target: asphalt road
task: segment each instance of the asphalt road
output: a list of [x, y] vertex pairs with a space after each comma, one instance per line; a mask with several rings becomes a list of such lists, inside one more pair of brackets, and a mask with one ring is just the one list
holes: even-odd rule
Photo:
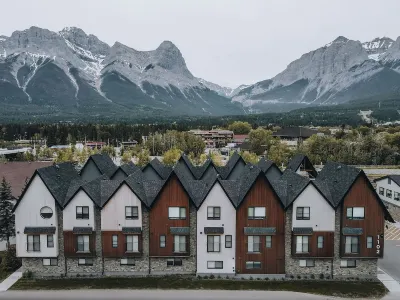
[[398, 281], [400, 284], [400, 240], [385, 240], [384, 257], [383, 259], [378, 260], [378, 266], [388, 274], [394, 279]]

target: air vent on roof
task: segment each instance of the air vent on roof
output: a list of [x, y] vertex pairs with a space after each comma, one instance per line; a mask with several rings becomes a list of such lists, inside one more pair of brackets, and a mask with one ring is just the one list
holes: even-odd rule
[[339, 171], [341, 168], [340, 164], [337, 168]]
[[55, 165], [55, 168], [58, 170], [59, 169], [59, 165]]

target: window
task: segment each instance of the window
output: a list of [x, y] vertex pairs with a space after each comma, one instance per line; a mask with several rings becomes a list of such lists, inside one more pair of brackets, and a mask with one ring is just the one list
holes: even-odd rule
[[42, 208], [41, 207], [40, 214], [43, 219], [48, 219], [52, 217], [53, 216], [53, 212], [51, 208], [46, 206]]
[[167, 266], [182, 266], [182, 259], [175, 258], [173, 259], [168, 259], [167, 262]]
[[317, 247], [318, 249], [322, 249], [324, 246], [324, 237], [322, 236], [318, 236], [317, 241]]
[[251, 253], [259, 253], [260, 251], [260, 236], [248, 236], [248, 252]]
[[392, 190], [388, 189], [386, 189], [386, 197], [388, 198], [392, 198]]
[[266, 236], [266, 248], [272, 248], [272, 236]]
[[40, 252], [40, 235], [28, 235], [27, 238], [27, 251], [30, 252]]
[[400, 201], [400, 193], [396, 192], [394, 192], [394, 200], [399, 201]]
[[89, 252], [89, 235], [79, 235], [77, 236], [78, 248], [78, 252]]
[[118, 235], [112, 235], [112, 248], [118, 248]]
[[315, 261], [313, 260], [300, 260], [299, 262], [299, 266], [302, 267], [314, 267], [315, 265]]
[[352, 253], [354, 254], [359, 253], [359, 237], [355, 236], [346, 236], [345, 243], [345, 253]]
[[120, 265], [126, 265], [135, 266], [135, 260], [132, 258], [122, 258], [120, 261]]
[[308, 253], [309, 251], [309, 237], [307, 236], [297, 236], [296, 239], [296, 253]]
[[54, 248], [54, 236], [52, 235], [47, 235], [47, 248]]
[[371, 236], [367, 236], [367, 241], [366, 239], [367, 245], [365, 246], [369, 249], [373, 248], [373, 237]]
[[139, 239], [138, 235], [127, 235], [126, 238], [126, 252], [139, 252]]
[[384, 195], [384, 188], [383, 187], [379, 187], [379, 195]]
[[207, 252], [220, 252], [220, 236], [208, 235], [207, 238]]
[[176, 235], [174, 237], [174, 252], [178, 253], [182, 253], [186, 252], [186, 236], [182, 236]]
[[214, 207], [210, 206], [208, 207], [207, 208], [207, 219], [210, 220], [220, 220], [221, 207]]
[[248, 219], [265, 219], [266, 215], [266, 208], [264, 207], [249, 207], [248, 210]]
[[296, 212], [296, 220], [310, 220], [310, 207], [297, 207]]
[[89, 207], [87, 206], [77, 206], [76, 209], [76, 219], [89, 219]]
[[78, 265], [93, 266], [93, 258], [81, 258], [79, 259], [78, 260]]
[[351, 219], [355, 220], [364, 219], [365, 212], [364, 211], [364, 207], [349, 207], [351, 208], [347, 208], [347, 219]]
[[207, 261], [207, 269], [223, 269], [223, 261]]
[[169, 215], [169, 219], [186, 219], [186, 208], [184, 207], [169, 207], [168, 211]]
[[246, 269], [261, 269], [261, 262], [257, 261], [246, 261]]
[[48, 259], [43, 259], [42, 262], [43, 266], [57, 266], [58, 264], [58, 259], [56, 258], [46, 258]]
[[356, 260], [341, 260], [341, 268], [355, 268], [356, 266]]
[[126, 206], [125, 209], [125, 218], [128, 219], [138, 219], [138, 206]]
[[160, 248], [165, 248], [166, 246], [166, 236], [164, 235], [160, 235]]
[[226, 235], [225, 238], [225, 248], [232, 248], [232, 235]]
[[391, 185], [391, 178], [388, 178], [388, 185]]

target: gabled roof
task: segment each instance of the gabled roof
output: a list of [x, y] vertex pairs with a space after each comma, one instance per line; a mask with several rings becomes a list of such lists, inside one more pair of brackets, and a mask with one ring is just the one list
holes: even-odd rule
[[314, 178], [317, 177], [318, 174], [313, 165], [307, 156], [302, 154], [297, 154], [290, 160], [285, 170], [290, 170], [296, 172], [301, 165], [309, 171], [306, 171], [314, 177]]
[[140, 170], [141, 169], [132, 162], [128, 162], [130, 163], [124, 164], [118, 167], [112, 175], [112, 177], [120, 170], [128, 176], [134, 173], [138, 170]]
[[228, 161], [226, 165], [221, 167], [216, 167], [216, 169], [221, 178], [224, 179], [228, 178], [228, 177], [232, 171], [240, 161], [246, 164], [242, 157], [235, 151]]
[[168, 178], [173, 168], [166, 166], [162, 163], [156, 158], [153, 158], [147, 165], [142, 168], [143, 172], [146, 168], [150, 167], [153, 168], [156, 173], [164, 180]]
[[384, 179], [389, 178], [399, 186], [400, 186], [400, 175], [389, 175], [385, 176], [375, 179], [374, 182], [377, 182]]
[[257, 167], [263, 171], [265, 173], [271, 169], [271, 168], [275, 168], [282, 174], [281, 170], [279, 168], [273, 161], [269, 160], [267, 160], [263, 157], [262, 157], [257, 164]]
[[117, 169], [117, 167], [109, 156], [105, 154], [95, 154], [90, 156], [85, 164], [81, 170], [81, 172], [84, 170], [87, 165], [89, 161], [93, 161], [96, 166], [101, 174], [104, 175], [108, 176], [109, 179], [114, 174]]

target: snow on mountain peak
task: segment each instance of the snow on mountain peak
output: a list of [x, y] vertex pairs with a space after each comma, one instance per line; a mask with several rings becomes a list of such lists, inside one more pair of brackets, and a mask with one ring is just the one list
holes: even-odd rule
[[332, 44], [347, 43], [349, 41], [346, 37], [342, 36], [337, 37], [336, 39], [329, 43], [324, 46], [327, 47], [328, 47], [332, 45]]
[[386, 37], [382, 37], [382, 38], [377, 37], [371, 41], [365, 42], [362, 44], [363, 48], [367, 51], [369, 59], [376, 60], [374, 61], [379, 61], [383, 54], [391, 47], [394, 42], [391, 38]]

